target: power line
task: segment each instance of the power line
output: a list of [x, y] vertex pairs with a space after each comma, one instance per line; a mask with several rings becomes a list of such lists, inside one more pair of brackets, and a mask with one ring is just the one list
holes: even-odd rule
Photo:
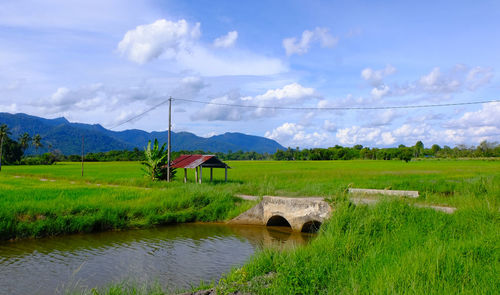
[[436, 107], [459, 106], [463, 105], [467, 105], [482, 104], [487, 103], [500, 102], [500, 100], [492, 100], [482, 101], [468, 102], [456, 103], [438, 104], [418, 105], [396, 106], [388, 106], [366, 107], [287, 107], [265, 106], [250, 105], [232, 104], [211, 102], [195, 100], [187, 99], [181, 99], [179, 98], [174, 100], [211, 105], [226, 106], [232, 107], [251, 108], [269, 109], [284, 110], [374, 110], [397, 109], [427, 108]]
[[126, 120], [108, 129], [110, 129], [111, 130], [116, 128], [129, 122], [141, 117], [149, 112], [154, 110], [170, 101], [169, 100], [171, 99], [169, 98], [154, 106], [141, 113], [140, 114]]
[[[231, 107], [263, 109], [286, 110], [317, 110], [321, 111], [338, 110], [376, 110], [399, 109], [431, 108], [432, 107], [443, 107], [467, 105], [471, 105], [489, 103], [500, 102], [500, 100], [492, 100], [468, 102], [455, 103], [439, 104], [416, 105], [398, 106], [388, 106], [366, 107], [293, 107], [262, 106], [220, 103], [179, 98], [175, 99], [171, 98], [174, 100], [210, 105], [225, 106]], [[108, 129], [114, 129], [127, 123], [139, 118], [165, 104], [169, 102], [169, 98], [160, 103], [131, 118], [128, 119]]]

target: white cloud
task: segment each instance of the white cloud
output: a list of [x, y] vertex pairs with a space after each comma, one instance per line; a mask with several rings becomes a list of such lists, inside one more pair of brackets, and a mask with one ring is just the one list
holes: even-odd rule
[[456, 92], [462, 86], [462, 82], [458, 78], [451, 75], [443, 75], [441, 72], [439, 67], [435, 67], [429, 74], [423, 76], [419, 79], [419, 83], [422, 88], [425, 92], [434, 93], [449, 93]]
[[1, 112], [16, 113], [18, 110], [17, 104], [16, 103], [12, 103], [8, 105], [4, 105], [0, 104], [0, 108]]
[[383, 69], [379, 70], [374, 70], [370, 68], [366, 68], [362, 70], [361, 75], [362, 78], [367, 81], [373, 86], [375, 87], [379, 86], [383, 83], [383, 79], [388, 76], [393, 74], [396, 72], [396, 68], [389, 64]]
[[354, 126], [350, 127], [344, 128], [337, 130], [336, 137], [342, 145], [349, 145], [365, 143], [379, 142], [381, 138], [381, 129], [379, 128], [370, 127], [366, 128], [358, 126]]
[[390, 87], [386, 85], [381, 85], [378, 87], [376, 87], [372, 89], [371, 94], [374, 98], [379, 99], [389, 94], [390, 92]]
[[322, 28], [318, 27], [313, 31], [305, 30], [302, 35], [299, 41], [296, 37], [288, 38], [283, 39], [283, 46], [285, 49], [287, 56], [290, 56], [294, 54], [302, 55], [308, 52], [312, 43], [319, 42], [322, 48], [332, 48], [336, 46], [338, 42], [338, 38], [332, 36], [327, 28]]
[[203, 76], [217, 76], [242, 75], [261, 76], [277, 74], [288, 71], [287, 67], [281, 60], [260, 55], [248, 51], [233, 49], [222, 52], [211, 51], [208, 47], [199, 44], [186, 51], [180, 52], [177, 56], [176, 62], [180, 70], [192, 70]]
[[465, 90], [473, 91], [490, 83], [493, 76], [493, 70], [490, 68], [476, 67], [470, 68], [464, 65], [458, 64], [451, 69], [444, 72], [438, 67], [434, 67], [431, 71], [412, 82], [401, 85], [394, 83], [389, 86], [384, 82], [384, 78], [396, 72], [396, 70], [393, 66], [389, 65], [380, 70], [374, 70], [370, 68], [365, 68], [361, 73], [361, 77], [372, 85], [371, 96], [378, 99], [388, 96], [398, 96], [426, 94], [439, 95], [444, 95], [461, 92]]
[[299, 124], [286, 122], [280, 126], [272, 130], [265, 133], [265, 137], [272, 139], [277, 141], [283, 145], [288, 146], [316, 147], [320, 146], [324, 146], [331, 137], [327, 133], [313, 132], [308, 133], [305, 129], [305, 127]]
[[[308, 88], [296, 83], [291, 83], [281, 88], [268, 90], [264, 94], [253, 96], [242, 96], [238, 93], [231, 93], [211, 100], [211, 104], [206, 105], [203, 109], [198, 112], [191, 117], [194, 120], [209, 120], [236, 121], [244, 119], [249, 119], [269, 116], [273, 116], [277, 111], [268, 107], [284, 106], [299, 105], [307, 102], [311, 100], [319, 98], [319, 94], [312, 88]], [[259, 108], [244, 107], [238, 108], [223, 105], [223, 104], [247, 106], [258, 106]]]
[[[172, 70], [184, 71], [188, 70], [204, 76], [243, 75], [271, 75], [281, 73], [288, 70], [287, 66], [279, 59], [263, 56], [243, 50], [233, 49], [222, 52], [215, 51], [213, 47], [205, 45], [199, 41], [201, 34], [199, 22], [193, 25], [184, 20], [173, 22], [162, 19], [150, 24], [137, 26], [135, 29], [128, 31], [118, 45], [118, 52], [130, 60], [139, 64], [144, 64], [158, 58], [166, 59], [173, 65]], [[215, 41], [215, 47], [230, 47], [236, 40], [238, 32], [234, 31]]]
[[477, 111], [468, 112], [464, 113], [462, 117], [456, 120], [452, 120], [448, 123], [446, 125], [450, 127], [457, 128], [462, 128], [485, 127], [495, 127], [500, 128], [500, 102], [495, 102], [491, 103], [483, 104], [481, 109]]
[[238, 32], [236, 31], [233, 31], [229, 32], [225, 35], [215, 39], [214, 41], [214, 45], [215, 47], [224, 48], [228, 48], [234, 46], [235, 43], [238, 37]]
[[183, 19], [176, 22], [168, 21], [164, 19], [160, 19], [151, 24], [138, 26], [133, 30], [128, 31], [118, 45], [118, 51], [132, 61], [143, 64], [159, 57], [164, 54], [172, 58], [176, 56], [181, 51], [185, 51], [192, 47], [192, 43], [200, 37], [200, 23], [196, 23], [194, 26], [190, 25]]

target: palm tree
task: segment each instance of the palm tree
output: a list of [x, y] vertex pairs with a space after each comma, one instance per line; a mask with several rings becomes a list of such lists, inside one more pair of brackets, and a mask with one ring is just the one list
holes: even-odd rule
[[26, 131], [21, 137], [20, 135], [19, 142], [23, 150], [24, 151], [28, 148], [32, 139]]
[[11, 134], [7, 125], [6, 124], [2, 124], [0, 127], [0, 172], [1, 170], [1, 162], [3, 145], [4, 139], [5, 139]]
[[41, 140], [42, 139], [40, 135], [38, 134], [37, 134], [33, 137], [32, 142], [33, 146], [35, 146], [36, 151], [38, 154], [38, 148], [43, 147], [43, 143], [42, 145]]

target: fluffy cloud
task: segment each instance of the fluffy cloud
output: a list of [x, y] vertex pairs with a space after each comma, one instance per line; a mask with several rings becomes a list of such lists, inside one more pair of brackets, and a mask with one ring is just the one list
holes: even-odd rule
[[338, 38], [332, 36], [327, 28], [322, 28], [316, 27], [313, 31], [305, 30], [302, 35], [299, 41], [296, 37], [289, 38], [283, 39], [283, 46], [288, 57], [294, 54], [302, 55], [308, 52], [312, 43], [318, 42], [324, 48], [331, 48], [335, 47], [338, 42]]
[[430, 93], [449, 93], [456, 92], [462, 85], [461, 81], [458, 80], [458, 77], [448, 76], [442, 74], [439, 67], [435, 67], [430, 73], [421, 77], [418, 82], [424, 91]]
[[456, 120], [452, 120], [446, 124], [447, 127], [454, 128], [462, 128], [489, 127], [493, 127], [500, 128], [500, 102], [494, 102], [492, 103], [483, 104], [481, 109], [477, 111], [467, 112], [463, 114], [463, 116]]
[[361, 75], [362, 78], [370, 83], [371, 85], [376, 87], [382, 84], [385, 77], [393, 74], [396, 72], [396, 68], [389, 64], [384, 69], [378, 70], [374, 70], [370, 68], [366, 68], [362, 70]]
[[[256, 118], [274, 115], [277, 112], [270, 107], [298, 105], [313, 99], [319, 98], [319, 94], [312, 88], [308, 88], [296, 83], [292, 83], [281, 88], [268, 90], [264, 94], [253, 96], [242, 96], [237, 93], [228, 94], [211, 100], [212, 104], [208, 104], [201, 110], [191, 117], [194, 120], [209, 120], [236, 121], [246, 119]], [[230, 106], [224, 104], [244, 106], [239, 108]], [[253, 108], [250, 106], [257, 106], [257, 108]]]
[[353, 126], [351, 127], [344, 128], [337, 130], [336, 137], [342, 145], [346, 145], [373, 143], [380, 145], [388, 146], [393, 144], [397, 141], [392, 134], [387, 131], [383, 131], [381, 128]]
[[390, 92], [390, 87], [386, 85], [381, 85], [372, 89], [371, 94], [374, 98], [379, 99], [389, 94]]
[[214, 42], [214, 46], [216, 47], [223, 48], [233, 47], [238, 37], [238, 32], [236, 31], [233, 31], [229, 32], [225, 35], [215, 39]]
[[166, 59], [171, 62], [172, 70], [183, 71], [189, 70], [204, 76], [245, 75], [271, 75], [281, 73], [288, 70], [287, 66], [279, 59], [263, 56], [250, 52], [233, 48], [222, 52], [217, 52], [218, 47], [231, 47], [238, 37], [238, 33], [233, 31], [215, 40], [214, 46], [205, 45], [199, 40], [201, 35], [200, 23], [190, 24], [184, 20], [173, 22], [162, 19], [150, 24], [137, 26], [135, 29], [128, 31], [118, 45], [118, 52], [130, 60], [139, 64], [144, 64], [158, 58]]
[[286, 122], [280, 126], [272, 130], [265, 133], [265, 137], [272, 139], [277, 141], [283, 145], [288, 146], [298, 146], [313, 147], [324, 146], [331, 137], [327, 133], [313, 132], [308, 133], [305, 129], [305, 127], [299, 124]]
[[95, 108], [108, 101], [108, 97], [101, 84], [95, 84], [87, 86], [74, 90], [64, 87], [60, 87], [51, 95], [47, 99], [34, 103], [51, 112], [60, 112], [70, 110], [89, 110]]
[[169, 21], [161, 19], [151, 24], [138, 26], [133, 30], [128, 31], [118, 45], [118, 51], [132, 61], [143, 64], [159, 57], [164, 54], [172, 58], [176, 56], [181, 51], [187, 50], [191, 47], [193, 42], [199, 38], [200, 34], [200, 23], [196, 23], [194, 26], [190, 25], [184, 20], [180, 20], [176, 22]]
[[490, 68], [476, 67], [470, 68], [464, 65], [458, 64], [451, 69], [444, 72], [438, 67], [433, 68], [428, 74], [423, 75], [415, 81], [401, 85], [395, 84], [388, 85], [384, 83], [384, 78], [396, 72], [396, 68], [388, 64], [384, 69], [376, 70], [369, 68], [362, 69], [361, 77], [372, 85], [371, 96], [377, 100], [387, 96], [398, 96], [428, 94], [437, 95], [456, 93], [466, 90], [473, 91], [489, 83], [493, 76], [493, 70]]

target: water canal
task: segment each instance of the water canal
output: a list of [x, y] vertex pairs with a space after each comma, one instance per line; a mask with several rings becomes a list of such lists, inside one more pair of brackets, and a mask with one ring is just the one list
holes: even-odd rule
[[69, 292], [107, 286], [113, 283], [129, 281], [139, 284], [157, 282], [169, 290], [185, 289], [204, 281], [218, 280], [223, 273], [227, 272], [234, 266], [241, 266], [256, 250], [268, 247], [291, 247], [307, 243], [313, 236], [309, 234], [298, 233], [282, 228], [251, 226], [231, 226], [223, 224], [181, 224], [150, 229], [75, 235], [68, 236], [0, 243], [0, 289], [2, 294], [65, 294]]

